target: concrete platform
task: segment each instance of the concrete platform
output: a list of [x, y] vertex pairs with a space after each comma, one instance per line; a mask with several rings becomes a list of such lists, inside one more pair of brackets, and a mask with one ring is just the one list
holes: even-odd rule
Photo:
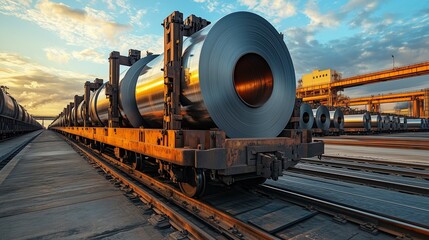
[[88, 163], [54, 132], [45, 130], [26, 147], [0, 171], [0, 239], [24, 239], [31, 238], [54, 239], [110, 238], [115, 239], [161, 239], [166, 237], [146, 221], [149, 216], [145, 215], [124, 196], [121, 191], [117, 189], [96, 172]]
[[42, 129], [37, 131], [32, 132], [16, 137], [0, 142], [0, 162], [6, 159], [7, 158], [14, 152], [19, 148], [24, 145], [29, 141], [36, 136], [41, 133]]

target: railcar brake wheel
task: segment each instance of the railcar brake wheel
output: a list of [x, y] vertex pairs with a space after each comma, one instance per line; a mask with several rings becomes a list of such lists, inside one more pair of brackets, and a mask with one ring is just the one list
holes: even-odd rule
[[181, 190], [184, 194], [190, 197], [194, 197], [196, 198], [203, 195], [206, 185], [206, 179], [204, 171], [203, 171], [199, 169], [193, 169], [193, 170], [188, 172], [188, 173], [194, 175], [189, 177], [190, 181], [188, 182], [180, 182], [178, 183]]

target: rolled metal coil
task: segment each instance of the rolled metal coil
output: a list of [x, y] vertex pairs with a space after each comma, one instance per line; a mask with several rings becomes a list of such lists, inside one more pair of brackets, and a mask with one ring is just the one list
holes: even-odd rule
[[407, 118], [405, 117], [399, 117], [400, 127], [400, 129], [406, 130], [408, 127], [407, 122]]
[[[184, 40], [182, 61], [185, 79], [182, 83], [181, 109], [183, 118], [182, 123], [183, 128], [202, 129], [208, 129], [216, 127], [224, 131], [228, 137], [273, 137], [278, 135], [288, 123], [293, 110], [295, 99], [295, 74], [292, 61], [288, 50], [282, 38], [273, 26], [264, 19], [256, 14], [245, 12], [237, 12], [226, 16]], [[122, 117], [132, 126], [137, 127], [142, 125], [147, 128], [162, 128], [164, 105], [164, 73], [162, 72], [164, 61], [164, 55], [152, 56], [143, 58], [130, 68], [121, 81], [120, 100]], [[104, 86], [95, 93], [90, 102], [92, 122], [106, 126], [108, 101], [105, 97]]]
[[389, 130], [390, 128], [390, 120], [389, 116], [385, 115], [380, 116], [382, 117], [382, 130], [385, 131]]
[[366, 130], [370, 130], [371, 128], [371, 115], [367, 112], [366, 112], [362, 114], [344, 115], [344, 127], [347, 128], [362, 128]]
[[340, 110], [342, 109], [336, 108], [335, 111], [330, 111], [330, 127], [333, 128], [341, 130], [344, 129], [344, 113]]
[[383, 129], [383, 120], [380, 114], [378, 113], [374, 114], [371, 114], [371, 128], [377, 131], [379, 131]]
[[310, 105], [306, 103], [302, 103], [300, 107], [300, 111], [299, 126], [300, 129], [308, 129], [308, 130], [312, 128], [314, 123], [314, 117], [312, 109]]
[[313, 115], [315, 119], [315, 123], [314, 123], [313, 127], [325, 131], [329, 130], [330, 124], [330, 114], [328, 108], [325, 106], [322, 105], [317, 108], [318, 109], [313, 109]]
[[414, 119], [407, 119], [407, 125], [408, 129], [424, 129], [425, 127], [425, 123], [424, 119], [418, 118]]
[[399, 130], [399, 119], [395, 116], [391, 115], [389, 116], [390, 122], [391, 131], [392, 130]]

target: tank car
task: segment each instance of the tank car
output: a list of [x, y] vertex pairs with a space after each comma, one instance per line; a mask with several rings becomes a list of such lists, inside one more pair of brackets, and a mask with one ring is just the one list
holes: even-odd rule
[[36, 130], [43, 128], [25, 109], [25, 108], [18, 103], [15, 99], [6, 92], [4, 88], [0, 88], [0, 139], [4, 139], [28, 132]]

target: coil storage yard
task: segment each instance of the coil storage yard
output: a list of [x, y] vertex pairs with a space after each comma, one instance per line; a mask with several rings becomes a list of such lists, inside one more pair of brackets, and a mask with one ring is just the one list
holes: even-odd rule
[[[292, 113], [295, 99], [295, 74], [293, 64], [287, 48], [279, 34], [271, 24], [259, 16], [248, 12], [239, 12], [228, 15], [220, 20], [187, 38], [183, 44], [183, 67], [185, 74], [182, 90], [182, 124], [184, 128], [197, 129], [207, 129], [216, 127], [224, 131], [226, 135], [233, 138], [244, 137], [275, 137], [284, 129], [288, 122]], [[122, 79], [120, 91], [121, 113], [126, 125], [132, 127], [158, 128], [162, 126], [164, 77], [162, 72], [164, 56], [151, 55], [141, 59], [131, 67]], [[105, 126], [107, 122], [107, 114], [108, 102], [104, 94], [104, 86], [93, 95], [91, 102], [91, 119], [94, 124]], [[56, 126], [59, 122], [55, 122], [52, 126]]]

